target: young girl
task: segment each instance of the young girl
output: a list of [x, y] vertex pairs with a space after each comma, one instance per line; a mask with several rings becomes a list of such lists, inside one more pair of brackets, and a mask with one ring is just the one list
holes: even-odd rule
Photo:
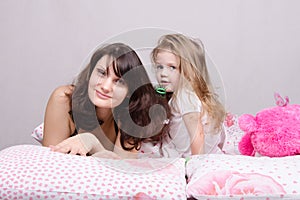
[[212, 153], [221, 153], [220, 146], [222, 142], [222, 125], [225, 115], [225, 110], [214, 92], [213, 87], [210, 81], [205, 59], [205, 51], [201, 42], [192, 39], [180, 34], [169, 34], [161, 37], [151, 54], [151, 58], [155, 64], [156, 77], [160, 86], [164, 87], [171, 96], [169, 100], [169, 105], [171, 106], [173, 117], [171, 120], [170, 134], [171, 138], [164, 141], [162, 151], [163, 157], [172, 157], [179, 156], [184, 157], [195, 154]]
[[125, 44], [120, 43], [116, 43], [101, 47], [93, 54], [89, 63], [85, 69], [81, 72], [75, 80], [73, 85], [62, 86], [57, 88], [52, 94], [47, 104], [44, 121], [44, 134], [42, 144], [45, 146], [50, 146], [53, 151], [65, 153], [85, 155], [88, 153], [92, 154], [97, 153], [96, 156], [116, 158], [132, 156], [128, 153], [138, 151], [142, 142], [150, 142], [154, 144], [159, 143], [164, 138], [168, 136], [168, 125], [162, 123], [171, 116], [168, 102], [163, 98], [156, 94], [149, 79], [145, 69], [135, 51]]

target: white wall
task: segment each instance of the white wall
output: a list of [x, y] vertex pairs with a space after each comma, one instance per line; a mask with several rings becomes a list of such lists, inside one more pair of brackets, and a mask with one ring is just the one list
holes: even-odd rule
[[[300, 67], [299, 53], [300, 49], [300, 20], [299, 13], [300, 1], [294, 0], [196, 0], [185, 1], [163, 0], [142, 1], [136, 0], [127, 1], [71, 0], [0, 0], [0, 58], [1, 68], [0, 79], [1, 99], [0, 109], [1, 113], [0, 120], [2, 130], [0, 134], [0, 149], [13, 145], [29, 143], [36, 144], [30, 136], [32, 129], [43, 121], [43, 115], [47, 100], [52, 90], [59, 85], [69, 83], [81, 68], [83, 62], [89, 54], [99, 43], [131, 31], [148, 27], [154, 27], [165, 30], [171, 30], [199, 38], [204, 42], [208, 53], [217, 67], [223, 81], [225, 90], [225, 105], [228, 110], [237, 114], [247, 113], [254, 114], [263, 108], [275, 105], [273, 93], [277, 91], [290, 97], [291, 103], [300, 103], [299, 87], [300, 83], [299, 75]], [[144, 41], [149, 40], [148, 36], [140, 35], [134, 39]]]

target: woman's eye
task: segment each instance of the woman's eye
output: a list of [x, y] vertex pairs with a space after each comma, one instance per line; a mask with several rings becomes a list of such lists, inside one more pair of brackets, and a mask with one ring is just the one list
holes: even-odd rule
[[97, 70], [98, 75], [103, 76], [107, 75], [106, 74], [106, 70], [99, 68]]
[[121, 79], [117, 79], [116, 82], [118, 84], [122, 85], [126, 85], [126, 83], [124, 79], [120, 78]]

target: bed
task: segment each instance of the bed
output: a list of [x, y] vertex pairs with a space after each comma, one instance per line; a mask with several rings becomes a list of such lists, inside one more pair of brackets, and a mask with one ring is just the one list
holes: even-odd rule
[[[226, 140], [223, 148], [224, 154], [213, 154], [192, 156], [188, 159], [178, 158], [166, 158], [133, 159], [115, 160], [64, 154], [53, 152], [48, 148], [37, 145], [20, 145], [7, 148], [0, 151], [0, 199], [110, 199], [204, 199], [208, 200], [219, 199], [234, 199], [239, 200], [256, 199], [300, 199], [300, 155], [275, 158], [265, 157], [253, 157], [238, 155], [237, 143], [243, 133], [234, 124], [226, 129]], [[38, 139], [42, 127], [38, 127], [32, 134]]]

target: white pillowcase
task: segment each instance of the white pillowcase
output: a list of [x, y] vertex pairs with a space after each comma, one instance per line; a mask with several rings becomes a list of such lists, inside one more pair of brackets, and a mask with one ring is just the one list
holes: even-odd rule
[[239, 148], [238, 150], [238, 145], [244, 133], [239, 127], [238, 122], [238, 115], [228, 114], [224, 123], [225, 139], [222, 150], [225, 154], [236, 155], [240, 155]]
[[121, 160], [103, 159], [92, 157], [86, 157], [52, 152], [49, 148], [32, 145], [20, 145], [7, 148], [0, 152], [0, 199], [83, 199], [131, 199], [138, 198], [143, 199], [147, 198], [160, 199], [186, 199], [185, 188], [186, 184], [185, 175], [185, 159], [127, 159]]
[[42, 143], [43, 137], [43, 135], [44, 123], [42, 123], [36, 127], [32, 132], [31, 135], [34, 139], [40, 143]]

